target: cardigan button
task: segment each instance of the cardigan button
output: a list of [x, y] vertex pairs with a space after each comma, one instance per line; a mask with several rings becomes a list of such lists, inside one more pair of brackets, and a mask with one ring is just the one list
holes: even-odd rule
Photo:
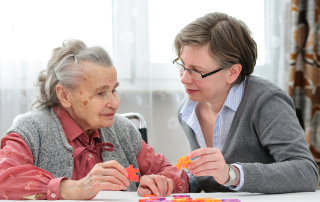
[[55, 192], [54, 194], [53, 192], [51, 195], [52, 198], [55, 198], [56, 196]]
[[89, 158], [93, 157], [92, 156], [92, 154], [88, 154]]

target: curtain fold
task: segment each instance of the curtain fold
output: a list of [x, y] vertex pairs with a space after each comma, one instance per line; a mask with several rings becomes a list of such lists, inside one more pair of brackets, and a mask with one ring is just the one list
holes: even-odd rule
[[[262, 69], [257, 66], [255, 68], [254, 74], [263, 78], [267, 79], [272, 82], [276, 84], [284, 90], [288, 89], [288, 74], [289, 64], [290, 42], [289, 37], [291, 33], [290, 30], [290, 10], [289, 10], [291, 2], [290, 0], [266, 0], [265, 3], [265, 59], [265, 65]], [[258, 55], [260, 55], [259, 50], [258, 51]]]
[[301, 125], [305, 131], [305, 137], [312, 155], [318, 164], [320, 164], [320, 43], [319, 39], [320, 35], [320, 23], [319, 18], [320, 0], [291, 0], [291, 16], [292, 20], [291, 25], [291, 36], [290, 59], [289, 82], [288, 93], [292, 98], [296, 107], [297, 115]]

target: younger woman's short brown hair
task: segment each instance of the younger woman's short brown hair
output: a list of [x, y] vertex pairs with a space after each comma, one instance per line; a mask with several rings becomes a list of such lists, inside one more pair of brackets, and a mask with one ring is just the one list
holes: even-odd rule
[[197, 19], [186, 26], [176, 35], [174, 42], [174, 50], [179, 58], [184, 45], [198, 45], [202, 46], [209, 43], [209, 51], [212, 56], [218, 63], [221, 68], [228, 68], [235, 64], [242, 64], [242, 70], [238, 78], [234, 84], [240, 84], [245, 78], [245, 76], [250, 74], [254, 71], [254, 67], [256, 63], [257, 55], [257, 46], [251, 35], [251, 32], [245, 23], [235, 18], [223, 13], [216, 12], [214, 13], [210, 13]]

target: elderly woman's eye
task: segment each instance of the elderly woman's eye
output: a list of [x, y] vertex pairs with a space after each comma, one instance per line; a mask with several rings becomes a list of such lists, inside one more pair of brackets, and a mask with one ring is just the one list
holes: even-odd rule
[[107, 93], [105, 92], [100, 92], [96, 94], [99, 96], [103, 96]]

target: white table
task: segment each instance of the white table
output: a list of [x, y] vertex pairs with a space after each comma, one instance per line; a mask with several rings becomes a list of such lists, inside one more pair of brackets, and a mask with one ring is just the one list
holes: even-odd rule
[[[206, 198], [229, 199], [238, 199], [242, 202], [320, 202], [320, 190], [314, 192], [291, 193], [289, 194], [256, 194], [243, 192], [235, 193], [185, 193], [182, 195], [189, 195], [193, 198]], [[139, 197], [136, 192], [132, 192], [110, 191], [101, 191], [92, 201], [116, 202], [132, 201], [137, 202], [144, 197]], [[169, 200], [173, 197], [165, 197]], [[8, 201], [0, 200], [0, 202], [6, 202]], [[20, 200], [15, 202], [21, 202]], [[67, 202], [70, 200], [65, 200]]]
[[[293, 193], [287, 194], [256, 194], [243, 192], [235, 193], [184, 193], [189, 196], [195, 199], [196, 198], [206, 198], [229, 199], [238, 199], [242, 202], [300, 202], [320, 202], [320, 190], [314, 192]], [[140, 198], [144, 198], [138, 196], [136, 192], [116, 192], [102, 191], [92, 200], [97, 201], [118, 201], [116, 202], [125, 201], [133, 201], [138, 202]], [[169, 200], [173, 197], [165, 197]]]

